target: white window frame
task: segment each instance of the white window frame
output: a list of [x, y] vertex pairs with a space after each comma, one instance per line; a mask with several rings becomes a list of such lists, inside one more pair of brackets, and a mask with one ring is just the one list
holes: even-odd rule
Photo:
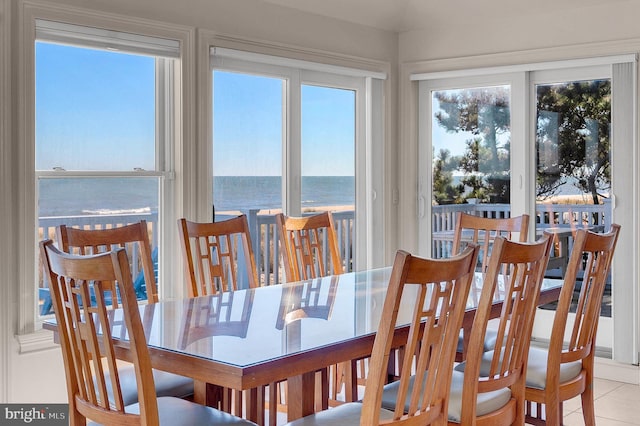
[[[180, 47], [180, 57], [168, 78], [173, 81], [173, 98], [164, 100], [175, 106], [174, 120], [165, 120], [166, 127], [159, 132], [171, 135], [171, 141], [161, 141], [171, 146], [165, 152], [163, 160], [167, 165], [164, 181], [175, 178], [173, 187], [165, 191], [172, 200], [164, 208], [163, 215], [165, 219], [159, 225], [160, 244], [163, 248], [163, 255], [173, 259], [179, 255], [174, 234], [175, 220], [170, 220], [189, 208], [184, 203], [185, 178], [180, 173], [191, 168], [184, 160], [190, 157], [185, 142], [191, 139], [195, 122], [191, 117], [190, 99], [195, 92], [190, 74], [192, 66], [194, 29], [110, 14], [100, 14], [64, 6], [44, 5], [21, 1], [18, 8], [19, 20], [19, 52], [18, 141], [17, 148], [19, 182], [18, 187], [17, 254], [18, 262], [17, 267], [19, 302], [17, 307], [18, 315], [17, 333], [21, 352], [27, 352], [52, 346], [51, 334], [41, 331], [41, 319], [37, 313], [36, 268], [36, 252], [37, 240], [35, 146], [35, 65], [34, 56], [36, 37], [36, 20], [59, 22], [156, 38], [176, 40]], [[184, 289], [170, 284], [182, 278], [182, 270], [170, 262], [160, 262], [164, 285], [160, 290], [165, 297], [180, 297]], [[150, 172], [136, 172], [135, 177]], [[88, 174], [68, 172], [75, 176]], [[15, 312], [13, 306], [8, 306], [10, 312]]]
[[[211, 73], [213, 69], [249, 73], [285, 78], [290, 82], [289, 99], [284, 100], [288, 120], [283, 161], [283, 187], [288, 189], [293, 181], [301, 182], [300, 162], [292, 159], [300, 158], [300, 111], [290, 106], [300, 104], [300, 85], [310, 83], [356, 90], [356, 120], [355, 163], [356, 189], [355, 270], [383, 266], [387, 249], [386, 245], [385, 206], [383, 171], [387, 169], [383, 152], [386, 128], [382, 120], [377, 122], [373, 119], [385, 116], [384, 98], [389, 65], [318, 53], [255, 43], [248, 44], [239, 40], [220, 37], [205, 31], [200, 31], [199, 53], [201, 62], [217, 49], [223, 52], [224, 59], [220, 61], [214, 59], [207, 63], [206, 71], [203, 63], [199, 64], [199, 86], [207, 97], [205, 106], [201, 105], [199, 119], [199, 139], [209, 141], [206, 148], [201, 146], [199, 159], [200, 185], [206, 185], [206, 197], [202, 197], [198, 206], [198, 220], [208, 220], [211, 214], [213, 180], [212, 149], [212, 90]], [[300, 205], [299, 193], [288, 190], [283, 196], [283, 207], [288, 214], [295, 215], [300, 213], [291, 207]], [[366, 243], [374, 240], [376, 244]]]
[[[512, 188], [521, 188], [525, 191], [512, 191], [511, 207], [513, 212], [527, 212], [531, 217], [535, 217], [535, 204], [533, 195], [535, 188], [535, 95], [533, 88], [536, 82], [562, 81], [612, 77], [614, 64], [628, 63], [633, 64], [625, 83], [618, 82], [621, 86], [617, 92], [624, 95], [624, 99], [618, 101], [614, 95], [612, 106], [611, 162], [612, 166], [613, 222], [620, 224], [625, 230], [624, 235], [637, 235], [640, 221], [632, 212], [638, 212], [640, 179], [637, 169], [640, 164], [640, 151], [634, 148], [638, 140], [637, 129], [637, 55], [620, 55], [615, 56], [455, 71], [427, 73], [413, 73], [409, 78], [419, 82], [418, 94], [419, 159], [418, 167], [419, 183], [418, 196], [431, 201], [431, 168], [419, 165], [431, 164], [430, 126], [431, 108], [430, 90], [477, 86], [476, 82], [483, 84], [495, 84], [501, 81], [500, 73], [507, 72], [514, 76], [511, 94], [512, 120], [511, 163], [512, 171], [511, 182]], [[640, 304], [638, 284], [639, 272], [636, 260], [640, 251], [634, 238], [620, 238], [612, 268], [613, 278], [617, 284], [613, 286], [613, 299], [620, 301], [614, 308], [613, 318], [601, 318], [599, 342], [604, 345], [610, 345], [614, 361], [632, 364], [637, 364], [640, 357], [640, 333], [638, 322]], [[534, 329], [541, 336], [549, 336], [547, 312], [541, 310]], [[430, 236], [431, 226], [429, 213], [423, 219], [417, 211], [419, 236]], [[430, 253], [430, 245], [422, 244], [419, 248], [421, 253]], [[613, 341], [608, 339], [607, 333], [613, 333]], [[521, 96], [522, 101], [516, 104], [517, 96]], [[423, 117], [429, 117], [428, 123], [424, 123]], [[634, 265], [633, 270], [629, 271], [629, 265]], [[514, 169], [522, 172], [514, 175]], [[616, 83], [612, 81], [612, 92]], [[630, 170], [634, 174], [629, 178]], [[625, 111], [621, 117], [620, 111]]]

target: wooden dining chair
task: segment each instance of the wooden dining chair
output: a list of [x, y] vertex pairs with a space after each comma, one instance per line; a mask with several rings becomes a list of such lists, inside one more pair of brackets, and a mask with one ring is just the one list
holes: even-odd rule
[[[298, 217], [286, 216], [281, 213], [276, 216], [276, 225], [279, 237], [286, 282], [292, 282], [340, 274], [345, 271], [340, 254], [332, 215], [329, 211], [305, 217]], [[357, 384], [365, 382], [364, 359], [362, 365], [360, 378], [355, 374], [347, 374], [347, 369], [358, 368], [348, 363], [331, 366], [328, 371], [320, 373], [331, 376], [331, 381], [330, 389], [322, 390], [320, 394], [328, 393], [327, 404], [336, 405], [342, 402], [337, 399], [345, 382], [344, 378], [348, 376], [353, 378], [352, 383], [345, 387], [345, 401], [352, 401], [357, 399]], [[319, 408], [323, 409], [327, 407], [324, 401], [325, 397], [321, 396]], [[326, 379], [320, 382], [325, 383]]]
[[[551, 240], [546, 238], [534, 243], [522, 243], [509, 241], [502, 237], [496, 237], [474, 318], [469, 349], [466, 361], [456, 366], [452, 376], [449, 396], [448, 417], [450, 425], [524, 425], [524, 402], [526, 362], [537, 302], [551, 247]], [[487, 353], [483, 347], [488, 322], [495, 307], [496, 295], [499, 291], [503, 300], [497, 330], [497, 341], [504, 342]], [[398, 395], [398, 384], [394, 382], [385, 387], [383, 402], [385, 408], [397, 408], [399, 400], [407, 411], [410, 402]]]
[[343, 262], [340, 256], [338, 242], [331, 212], [325, 212], [314, 215], [303, 217], [296, 217], [286, 216], [281, 213], [276, 216], [276, 221], [283, 260], [286, 281], [291, 282], [333, 275], [342, 274], [344, 270]]
[[[247, 219], [245, 214], [227, 220], [204, 223], [189, 221], [184, 218], [178, 219], [178, 226], [189, 297], [221, 294], [234, 291], [240, 288], [255, 288], [259, 286], [259, 282]], [[220, 388], [217, 392], [220, 396], [220, 400], [215, 402], [221, 408], [227, 411], [233, 411], [237, 416], [243, 412], [242, 391], [225, 388]], [[263, 393], [264, 389], [258, 391]]]
[[516, 217], [504, 218], [486, 218], [461, 212], [456, 216], [456, 221], [452, 246], [452, 253], [458, 253], [466, 244], [471, 243], [477, 244], [481, 246], [479, 258], [480, 268], [481, 272], [486, 272], [488, 265], [488, 260], [492, 251], [492, 247], [496, 237], [501, 236], [509, 240], [512, 240], [513, 233], [518, 233], [518, 242], [526, 242], [528, 238], [529, 215], [525, 214]]
[[[485, 218], [461, 212], [457, 214], [451, 253], [457, 253], [469, 243], [480, 244], [479, 264], [478, 268], [482, 273], [486, 272], [495, 239], [499, 236], [511, 240], [514, 233], [518, 234], [517, 242], [526, 242], [528, 238], [529, 215], [525, 214], [509, 218]], [[463, 328], [460, 334], [456, 361], [460, 362], [465, 359], [466, 350], [469, 344], [470, 330]], [[485, 349], [489, 350], [495, 345], [495, 333], [490, 328], [485, 343]]]
[[[621, 226], [613, 224], [607, 234], [599, 234], [584, 230], [576, 230], [572, 249], [556, 310], [548, 349], [538, 348], [531, 348], [529, 352], [525, 393], [528, 424], [562, 425], [562, 402], [580, 395], [585, 425], [595, 425], [593, 390], [593, 377], [595, 341], [604, 289], [610, 277], [610, 268]], [[572, 326], [567, 327], [570, 312], [575, 313], [575, 319]]]
[[[539, 293], [550, 254], [552, 239], [546, 237], [535, 243], [512, 242], [498, 236], [495, 242], [485, 275], [480, 299], [471, 331], [471, 339], [466, 361], [456, 367], [452, 379], [449, 413], [449, 425], [524, 425], [524, 397], [526, 364]], [[499, 297], [504, 300], [496, 331], [496, 341], [503, 344], [496, 344], [492, 351], [486, 351], [483, 346], [496, 292], [504, 293]]]
[[[154, 269], [154, 263], [152, 259], [147, 222], [143, 220], [135, 223], [113, 228], [103, 229], [81, 229], [63, 225], [56, 226], [56, 237], [58, 248], [67, 253], [81, 255], [92, 255], [110, 251], [116, 248], [124, 248], [131, 262], [140, 262], [144, 276], [148, 303], [152, 304], [158, 302], [158, 294]], [[183, 398], [192, 398], [194, 391], [194, 383], [190, 378], [154, 369], [153, 373], [156, 392], [159, 396], [171, 396]], [[125, 406], [137, 402], [138, 395], [136, 384], [134, 366], [130, 363], [121, 362], [120, 376]], [[115, 283], [103, 282], [103, 287], [111, 286], [110, 297], [113, 309], [119, 306]], [[139, 260], [132, 256], [133, 253], [139, 253]]]
[[[458, 333], [465, 310], [470, 284], [473, 277], [478, 251], [477, 246], [470, 246], [462, 254], [446, 259], [423, 259], [402, 251], [397, 252], [393, 266], [370, 361], [370, 373], [366, 384], [363, 402], [351, 402], [290, 422], [286, 426], [335, 425], [444, 425], [447, 420], [448, 394]], [[403, 367], [397, 385], [398, 399], [409, 402], [406, 410], [403, 404], [390, 410], [382, 408], [384, 388], [393, 347], [399, 344], [406, 346], [405, 356], [399, 360]], [[399, 312], [411, 312], [409, 330], [400, 337], [396, 333], [397, 320]], [[418, 387], [413, 379], [412, 369], [418, 377], [427, 377]]]
[[253, 249], [246, 215], [242, 215], [223, 221], [202, 223], [189, 221], [183, 218], [178, 220], [178, 227], [190, 297], [213, 294], [235, 290], [239, 288], [254, 288], [259, 286], [259, 282]]
[[[161, 424], [179, 425], [208, 424], [225, 424], [251, 425], [255, 424], [223, 412], [178, 398], [157, 396], [155, 389], [150, 357], [132, 281], [126, 250], [120, 249], [92, 256], [78, 256], [65, 253], [56, 248], [50, 239], [40, 243], [40, 251], [45, 272], [44, 277], [51, 291], [64, 361], [69, 407], [69, 424], [78, 426], [86, 424], [87, 419], [100, 424], [144, 425], [153, 426]], [[104, 286], [104, 282], [115, 283], [121, 296], [123, 323], [126, 328], [134, 367], [139, 402], [131, 405], [125, 404], [115, 352], [117, 343], [112, 337], [110, 320], [115, 318], [105, 300], [105, 293], [111, 290], [111, 284]], [[91, 298], [90, 286], [95, 290], [95, 300]]]
[[[149, 230], [145, 219], [138, 222], [113, 228], [97, 229], [86, 230], [63, 225], [56, 226], [56, 240], [62, 251], [73, 254], [89, 255], [109, 251], [117, 247], [124, 247], [132, 260], [141, 263], [148, 302], [153, 303], [158, 302], [158, 294], [154, 263], [149, 238]], [[114, 308], [118, 306], [117, 297], [113, 297]], [[139, 253], [139, 259], [135, 259], [135, 253]]]

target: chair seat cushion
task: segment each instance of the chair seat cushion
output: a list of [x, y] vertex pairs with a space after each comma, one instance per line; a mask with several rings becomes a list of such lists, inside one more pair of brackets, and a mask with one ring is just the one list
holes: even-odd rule
[[[496, 343], [497, 337], [497, 330], [487, 329], [485, 336], [484, 345], [484, 351], [489, 351], [494, 349]], [[462, 353], [464, 346], [464, 335], [461, 329], [458, 339], [457, 352]]]
[[[506, 405], [511, 400], [511, 392], [509, 388], [499, 390], [478, 395], [477, 402], [476, 415], [478, 416], [490, 413]], [[448, 412], [448, 420], [459, 423], [461, 418], [462, 392], [464, 377], [464, 372], [454, 371], [452, 378], [449, 403]], [[400, 382], [396, 381], [389, 384], [384, 387], [382, 401], [382, 406], [389, 410], [394, 410], [397, 398], [397, 394]], [[409, 392], [410, 394], [414, 382], [414, 377], [410, 377]], [[407, 400], [405, 406], [405, 411], [409, 409]]]
[[[194, 391], [193, 379], [186, 377], [154, 369], [153, 372], [154, 381], [157, 397], [163, 397], [168, 396], [180, 398], [184, 398], [192, 396]], [[130, 405], [138, 402], [138, 395], [137, 384], [133, 364], [129, 364], [118, 368], [123, 398], [124, 405]], [[111, 398], [111, 388], [109, 387], [109, 392]]]
[[[165, 426], [182, 426], [205, 425], [228, 426], [237, 426], [241, 425], [252, 426], [256, 424], [225, 412], [181, 399], [170, 397], [159, 397], [158, 403], [159, 424]], [[140, 414], [140, 409], [139, 404], [135, 403], [126, 407], [125, 412], [133, 414]], [[87, 426], [98, 426], [97, 423], [90, 422]]]
[[[480, 416], [488, 414], [501, 408], [507, 404], [511, 399], [511, 391], [508, 387], [490, 392], [477, 394], [476, 416]], [[448, 410], [448, 416], [449, 420], [454, 422], [459, 423], [461, 419], [462, 405], [462, 397], [464, 377], [464, 373], [453, 370]]]
[[[333, 408], [316, 413], [288, 423], [285, 426], [333, 426], [360, 425], [360, 419], [362, 408], [362, 404], [358, 402], [353, 402], [340, 405]], [[381, 408], [380, 413], [380, 420], [391, 420], [393, 417], [393, 412]]]
[[[546, 349], [536, 348], [530, 348], [526, 376], [526, 386], [532, 388], [540, 389], [542, 390], [546, 388], [547, 368], [548, 352]], [[582, 361], [575, 361], [573, 362], [561, 364], [559, 374], [559, 382], [561, 383], [566, 382], [578, 376], [582, 370]]]
[[[487, 377], [490, 373], [492, 361], [493, 361], [494, 351], [492, 348], [491, 350], [487, 350], [483, 353], [479, 373], [480, 377]], [[461, 362], [454, 367], [454, 370], [460, 372], [464, 372], [466, 367], [466, 362]], [[504, 352], [501, 352], [501, 361], [504, 354]]]

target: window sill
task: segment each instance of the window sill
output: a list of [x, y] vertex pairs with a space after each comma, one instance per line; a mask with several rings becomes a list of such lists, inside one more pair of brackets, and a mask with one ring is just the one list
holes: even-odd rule
[[23, 354], [35, 352], [52, 349], [58, 347], [53, 338], [53, 332], [47, 330], [41, 329], [32, 333], [21, 335], [17, 335], [15, 336], [18, 343], [18, 350], [19, 354]]

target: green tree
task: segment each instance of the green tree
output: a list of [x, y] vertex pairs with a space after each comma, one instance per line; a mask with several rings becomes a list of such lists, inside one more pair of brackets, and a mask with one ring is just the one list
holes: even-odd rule
[[[574, 184], [578, 189], [591, 195], [594, 204], [599, 204], [602, 192], [610, 189], [610, 157], [611, 87], [609, 80], [575, 81], [567, 84], [543, 85], [538, 86], [537, 100], [538, 104], [537, 130], [538, 150], [538, 179], [539, 195], [553, 195], [558, 186], [566, 181], [568, 177], [574, 177]], [[558, 154], [552, 157], [555, 161], [549, 161], [549, 157], [544, 158], [540, 153], [545, 150], [554, 151]]]
[[435, 201], [439, 204], [461, 203], [460, 195], [464, 190], [464, 186], [453, 184], [453, 171], [458, 167], [459, 159], [451, 155], [450, 151], [446, 149], [441, 149], [434, 162], [433, 173], [433, 196]]
[[470, 132], [474, 137], [467, 141], [466, 150], [460, 161], [459, 168], [465, 174], [462, 180], [464, 186], [471, 189], [466, 198], [476, 198], [500, 203], [509, 202], [509, 177], [504, 172], [509, 169], [509, 142], [510, 124], [509, 91], [508, 87], [494, 87], [486, 89], [436, 92], [435, 95], [439, 103], [440, 110], [434, 114], [438, 124], [451, 133]]

